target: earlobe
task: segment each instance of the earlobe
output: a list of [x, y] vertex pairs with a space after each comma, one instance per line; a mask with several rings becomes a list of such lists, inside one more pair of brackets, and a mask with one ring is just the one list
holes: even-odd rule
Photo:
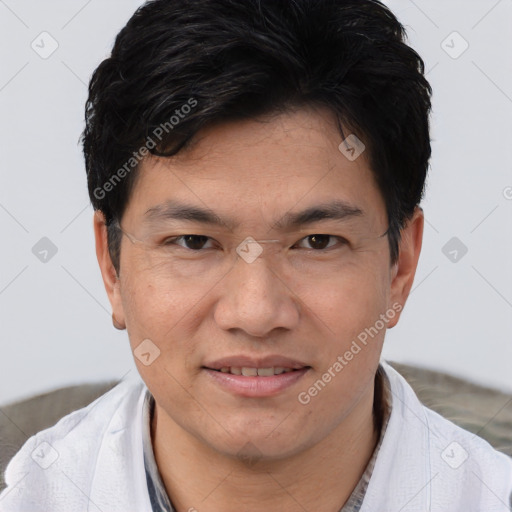
[[[417, 206], [412, 217], [406, 224], [402, 230], [399, 246], [399, 255], [398, 260], [394, 266], [391, 275], [391, 280], [390, 307], [394, 304], [400, 304], [403, 308], [410, 293], [414, 279], [421, 250], [422, 244], [424, 221], [424, 216], [422, 208]], [[388, 327], [393, 327], [398, 322], [399, 316], [397, 314], [396, 321]]]
[[111, 259], [108, 247], [107, 229], [104, 214], [100, 211], [95, 211], [93, 221], [95, 237], [96, 251], [97, 258], [105, 288], [113, 311], [113, 320], [114, 326], [118, 329], [122, 329], [126, 328], [119, 286], [120, 284], [117, 273]]

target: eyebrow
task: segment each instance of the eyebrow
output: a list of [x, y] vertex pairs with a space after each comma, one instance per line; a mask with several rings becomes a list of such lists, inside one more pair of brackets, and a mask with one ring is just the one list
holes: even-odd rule
[[[336, 220], [343, 221], [366, 215], [362, 209], [341, 200], [335, 200], [331, 202], [311, 206], [299, 212], [288, 212], [279, 220], [272, 225], [279, 230], [284, 231], [325, 220]], [[150, 208], [145, 213], [146, 222], [151, 223], [166, 220], [181, 220], [219, 226], [226, 226], [232, 230], [239, 226], [239, 222], [231, 218], [223, 219], [218, 215], [210, 210], [187, 204], [174, 200], [170, 200]]]

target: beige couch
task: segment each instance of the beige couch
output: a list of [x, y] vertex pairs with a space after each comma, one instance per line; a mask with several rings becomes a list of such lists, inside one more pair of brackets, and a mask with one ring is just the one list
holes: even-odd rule
[[[496, 448], [512, 456], [512, 396], [492, 389], [485, 388], [445, 374], [396, 363], [391, 363], [409, 382], [424, 404], [464, 428], [486, 439]], [[0, 491], [5, 487], [3, 473], [6, 465], [28, 437], [54, 424], [62, 417], [72, 411], [83, 407], [116, 385], [118, 381], [97, 383], [63, 388], [12, 404], [0, 407]]]

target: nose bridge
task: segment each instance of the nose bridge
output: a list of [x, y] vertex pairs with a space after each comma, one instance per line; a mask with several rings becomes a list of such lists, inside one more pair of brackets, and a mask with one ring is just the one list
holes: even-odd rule
[[236, 252], [240, 258], [249, 264], [253, 262], [258, 258], [262, 256], [265, 258], [272, 257], [281, 251], [282, 242], [278, 239], [256, 239], [248, 235], [236, 248]]
[[[263, 336], [276, 327], [292, 328], [298, 318], [298, 311], [292, 294], [288, 287], [282, 282], [283, 278], [276, 265], [277, 260], [274, 256], [278, 253], [278, 244], [267, 241], [257, 240], [262, 250], [256, 257], [248, 258], [239, 255], [235, 261], [233, 268], [226, 276], [221, 302], [217, 310], [217, 322], [224, 328], [240, 328], [255, 336]], [[254, 250], [255, 244], [249, 252]]]
[[272, 250], [275, 246], [268, 244], [260, 244], [263, 248], [262, 252], [256, 258], [247, 260], [242, 257], [237, 258], [233, 272], [232, 278], [234, 282], [234, 292], [240, 301], [240, 306], [243, 307], [252, 303], [252, 307], [256, 309], [270, 309], [269, 302], [273, 302], [283, 293], [282, 284], [277, 276], [278, 272], [276, 264], [275, 252]]

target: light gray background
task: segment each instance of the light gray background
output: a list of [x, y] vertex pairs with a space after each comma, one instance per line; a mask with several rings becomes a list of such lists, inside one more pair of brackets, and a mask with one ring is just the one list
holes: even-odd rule
[[[41, 2], [33, 0], [0, 0], [0, 230], [2, 242], [0, 256], [0, 320], [1, 324], [0, 404], [64, 385], [120, 377], [135, 370], [126, 332], [113, 329], [110, 309], [95, 256], [92, 223], [83, 159], [78, 139], [83, 127], [83, 113], [90, 74], [111, 49], [115, 36], [141, 2], [133, 0], [56, 0]], [[427, 222], [415, 284], [399, 325], [387, 333], [384, 355], [394, 360], [442, 370], [512, 392], [512, 44], [512, 1], [396, 0], [386, 2], [407, 28], [410, 43], [424, 59], [434, 93], [432, 125], [433, 155], [424, 208]], [[40, 238], [49, 237], [59, 251], [44, 264], [31, 251]], [[45, 60], [31, 48], [32, 40], [42, 48], [40, 33], [47, 31], [58, 43], [58, 49]], [[443, 252], [443, 247], [454, 236], [469, 249], [453, 263]], [[470, 45], [458, 58], [465, 41]], [[50, 48], [50, 39], [44, 39], [45, 49]]]

